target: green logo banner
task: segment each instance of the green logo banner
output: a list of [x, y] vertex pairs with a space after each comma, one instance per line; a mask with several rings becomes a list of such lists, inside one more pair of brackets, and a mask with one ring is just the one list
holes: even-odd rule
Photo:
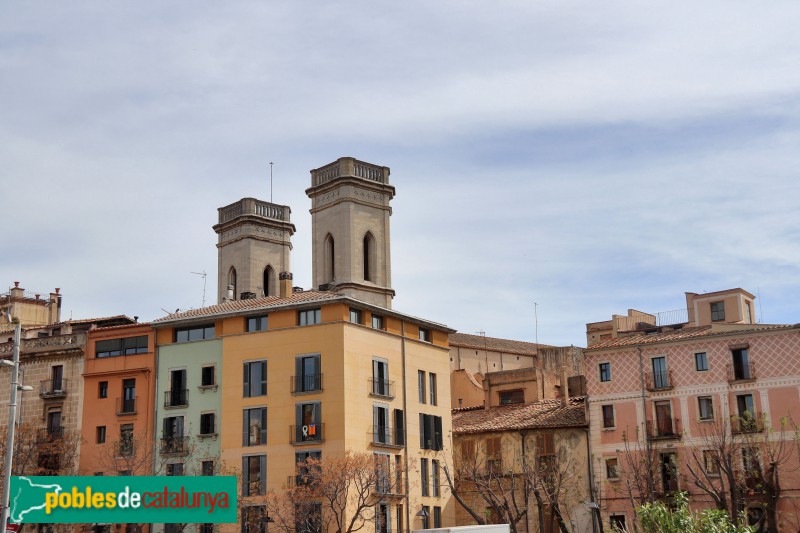
[[237, 478], [233, 476], [108, 476], [20, 476], [11, 478], [10, 497], [10, 523], [235, 523], [237, 519]]

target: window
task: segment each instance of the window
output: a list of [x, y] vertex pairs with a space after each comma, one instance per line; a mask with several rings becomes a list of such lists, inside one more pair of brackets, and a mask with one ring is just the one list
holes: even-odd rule
[[515, 389], [517, 390], [503, 391], [499, 391], [499, 401], [500, 405], [520, 404], [524, 402], [524, 389]]
[[186, 369], [179, 369], [169, 371], [169, 382], [170, 390], [167, 391], [165, 396], [165, 407], [181, 407], [189, 405], [188, 404], [187, 373]]
[[695, 354], [696, 371], [708, 371], [708, 360], [706, 352], [699, 352]]
[[440, 470], [439, 461], [434, 458], [431, 462], [432, 492], [433, 497], [440, 497]]
[[711, 321], [724, 321], [725, 317], [724, 302], [714, 302], [710, 304], [711, 316]]
[[599, 376], [601, 382], [607, 382], [611, 380], [611, 363], [599, 363]]
[[431, 333], [429, 329], [423, 328], [419, 328], [419, 340], [426, 342], [431, 342]]
[[373, 442], [376, 443], [387, 444], [391, 442], [390, 438], [389, 417], [389, 409], [387, 404], [377, 404], [373, 406]]
[[295, 455], [295, 466], [297, 475], [295, 479], [297, 484], [302, 485], [314, 483], [317, 478], [316, 474], [320, 473], [320, 466], [317, 462], [321, 461], [322, 452], [318, 450], [310, 451], [297, 452]]
[[747, 348], [739, 349], [732, 350], [733, 365], [732, 366], [732, 374], [733, 380], [743, 380], [752, 379], [755, 377], [752, 365], [749, 360], [749, 352]]
[[619, 479], [619, 473], [618, 458], [609, 458], [605, 460], [606, 466], [606, 477], [609, 479]]
[[755, 412], [753, 396], [750, 394], [746, 394], [744, 395], [739, 395], [736, 397], [737, 403], [737, 410], [739, 418], [751, 418], [755, 416]]
[[55, 365], [51, 367], [51, 372], [50, 385], [51, 387], [50, 392], [60, 392], [64, 390], [63, 369], [63, 365]]
[[242, 508], [241, 515], [241, 533], [267, 533], [267, 522], [261, 520], [267, 516], [267, 511], [266, 506], [255, 506], [246, 506]]
[[119, 455], [123, 457], [127, 457], [132, 455], [134, 451], [134, 424], [124, 424], [120, 426]]
[[603, 428], [615, 428], [614, 406], [612, 405], [602, 405]]
[[215, 413], [203, 413], [200, 417], [200, 435], [210, 435], [216, 433], [215, 424]]
[[248, 317], [246, 320], [246, 332], [266, 331], [268, 328], [268, 316], [264, 315], [266, 316]]
[[426, 383], [425, 372], [419, 369], [418, 374], [419, 401], [419, 403], [424, 404], [426, 403]]
[[419, 414], [420, 424], [420, 448], [431, 450], [442, 450], [442, 417], [438, 416], [423, 414]]
[[364, 237], [363, 242], [363, 277], [365, 281], [375, 281], [375, 266], [374, 262], [375, 254], [375, 240], [373, 236], [370, 232], [367, 232]]
[[215, 372], [215, 366], [204, 366], [201, 370], [201, 386], [208, 387], [216, 385]]
[[752, 304], [749, 300], [745, 302], [746, 310], [746, 314], [747, 322], [751, 324], [753, 323]]
[[98, 398], [102, 399], [107, 398], [108, 398], [108, 382], [106, 381], [100, 381], [98, 385]]
[[323, 440], [323, 434], [321, 420], [321, 402], [312, 402], [310, 403], [304, 403], [296, 404], [296, 413], [295, 442], [319, 442]]
[[714, 418], [713, 405], [712, 396], [703, 396], [698, 398], [699, 420], [713, 420]]
[[243, 364], [243, 397], [250, 397], [263, 396], [267, 394], [267, 360], [247, 362]]
[[405, 445], [405, 440], [404, 436], [405, 432], [404, 425], [404, 411], [401, 409], [394, 409], [394, 445]]
[[625, 515], [611, 515], [610, 518], [610, 523], [611, 529], [613, 533], [622, 533], [627, 532], [626, 524]]
[[95, 347], [96, 357], [99, 358], [146, 353], [148, 352], [148, 338], [146, 335], [126, 338], [113, 339], [97, 341]]
[[166, 466], [166, 476], [183, 476], [183, 463], [168, 463]]
[[656, 431], [652, 436], [665, 437], [673, 436], [677, 435], [677, 428], [673, 420], [670, 400], [658, 401], [654, 402]]
[[232, 292], [233, 296], [233, 299], [236, 299], [237, 291], [237, 275], [236, 270], [233, 266], [229, 269], [228, 278], [228, 290]]
[[653, 371], [652, 378], [652, 383], [653, 389], [662, 389], [670, 387], [669, 378], [666, 365], [666, 357], [655, 357], [651, 359], [652, 371]]
[[501, 441], [501, 437], [491, 437], [486, 439], [486, 467], [487, 471], [497, 473], [502, 472], [502, 464]]
[[126, 379], [122, 381], [123, 393], [120, 413], [135, 413], [136, 411], [135, 405], [136, 399], [136, 379]]
[[474, 463], [475, 459], [475, 440], [461, 440], [459, 448], [459, 457], [460, 463], [468, 468]]
[[363, 323], [362, 318], [362, 311], [357, 309], [350, 308], [349, 313], [349, 321], [352, 323], [361, 324]]
[[106, 442], [106, 426], [97, 426], [96, 429], [96, 443], [98, 444], [102, 444]]
[[428, 376], [429, 378], [429, 387], [430, 401], [430, 405], [435, 406], [437, 405], [437, 387], [436, 374], [430, 372]]
[[267, 443], [267, 408], [264, 407], [245, 409], [243, 412], [243, 446], [250, 446], [263, 445]]
[[213, 324], [212, 325], [196, 326], [189, 328], [180, 328], [175, 330], [175, 342], [186, 342], [199, 340], [212, 339], [215, 337], [215, 328]]
[[62, 414], [60, 408], [55, 410], [50, 410], [47, 414], [47, 424], [46, 428], [49, 436], [55, 438], [61, 437], [63, 435], [62, 420]]
[[319, 324], [321, 321], [321, 309], [317, 308], [317, 309], [304, 310], [298, 312], [298, 325], [303, 326]]
[[376, 522], [375, 527], [375, 533], [391, 533], [391, 522], [389, 505], [385, 503], [378, 503], [375, 515]]
[[331, 282], [335, 281], [335, 242], [332, 235], [328, 234], [325, 239], [324, 243], [325, 251], [325, 271], [327, 275], [327, 282]]
[[372, 317], [372, 328], [374, 329], [383, 330], [385, 329], [384, 324], [384, 317], [373, 314]]
[[710, 474], [714, 474], [718, 475], [720, 473], [720, 469], [719, 458], [718, 453], [714, 450], [703, 450], [703, 463], [706, 473]]
[[441, 528], [441, 507], [437, 506], [433, 506], [433, 527], [436, 528]]
[[430, 507], [428, 506], [422, 506], [422, 511], [424, 511], [422, 514], [421, 518], [422, 524], [422, 529], [429, 529], [430, 523]]
[[429, 462], [427, 458], [420, 458], [420, 464], [421, 486], [422, 496], [425, 497], [429, 496]]
[[257, 455], [255, 456], [246, 456], [242, 458], [242, 496], [266, 495], [266, 455]]
[[204, 523], [199, 525], [199, 533], [214, 533], [214, 524], [212, 523]]
[[322, 390], [321, 383], [321, 374], [320, 355], [314, 355], [297, 356], [295, 365], [296, 369], [295, 388], [294, 392], [309, 392]]
[[206, 476], [214, 476], [215, 465], [213, 460], [204, 460], [201, 464], [201, 475]]
[[273, 268], [269, 265], [263, 270], [262, 282], [262, 286], [263, 296], [276, 296], [275, 283], [275, 272]]
[[168, 454], [177, 453], [182, 453], [184, 450], [184, 416], [176, 416], [174, 417], [167, 417], [163, 419], [162, 448], [162, 453]]
[[390, 382], [388, 378], [388, 361], [384, 359], [373, 358], [373, 375], [372, 394], [378, 396], [389, 397], [391, 396], [390, 387]]

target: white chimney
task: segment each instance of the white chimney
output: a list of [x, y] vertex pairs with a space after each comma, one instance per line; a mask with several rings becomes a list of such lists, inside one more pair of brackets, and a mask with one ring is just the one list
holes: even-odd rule
[[234, 298], [234, 286], [232, 285], [228, 285], [227, 290], [227, 300], [233, 300]]

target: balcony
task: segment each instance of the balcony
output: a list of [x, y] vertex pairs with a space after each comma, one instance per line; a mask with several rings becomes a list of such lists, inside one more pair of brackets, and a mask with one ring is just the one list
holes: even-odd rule
[[49, 427], [45, 429], [39, 429], [37, 437], [38, 442], [42, 443], [51, 442], [63, 438], [64, 434], [64, 428], [60, 426], [56, 427]]
[[398, 487], [395, 483], [393, 483], [388, 475], [384, 476], [378, 476], [373, 487], [373, 494], [377, 495], [382, 498], [402, 498], [406, 495], [402, 491], [402, 487]]
[[680, 439], [682, 435], [680, 420], [676, 418], [664, 418], [654, 421], [648, 420], [646, 424], [647, 428], [647, 438], [650, 440], [659, 440]]
[[163, 455], [185, 455], [189, 453], [189, 446], [188, 437], [182, 436], [173, 436], [169, 437], [164, 437], [160, 439], [160, 453]]
[[372, 445], [377, 446], [395, 448], [400, 448], [404, 446], [405, 442], [404, 430], [401, 428], [391, 428], [387, 426], [372, 426], [368, 435], [370, 436]]
[[116, 399], [116, 414], [120, 416], [129, 415], [133, 415], [137, 413], [136, 404], [136, 398], [125, 398], [121, 397]]
[[184, 408], [188, 406], [188, 389], [179, 389], [175, 390], [165, 391], [164, 408]]
[[40, 382], [39, 396], [43, 399], [47, 399], [62, 398], [66, 396], [67, 392], [67, 379], [48, 379]]
[[648, 373], [645, 375], [646, 389], [651, 392], [655, 391], [668, 390], [673, 388], [672, 371], [660, 371], [656, 372]]
[[739, 416], [733, 415], [730, 420], [731, 426], [731, 431], [733, 434], [752, 433], [762, 433], [765, 429], [764, 413], [757, 413], [751, 414], [747, 412]]
[[391, 399], [394, 398], [394, 381], [380, 379], [374, 378], [370, 378], [369, 381], [371, 384], [370, 395], [376, 397]]
[[322, 374], [311, 374], [309, 375], [291, 376], [290, 386], [291, 386], [291, 394], [299, 394], [322, 391]]
[[290, 426], [290, 444], [295, 445], [303, 445], [324, 442], [324, 424], [311, 424], [307, 425], [294, 425]]
[[728, 380], [730, 383], [755, 380], [757, 377], [756, 367], [754, 362], [751, 362], [738, 364], [736, 363], [727, 365], [728, 376]]

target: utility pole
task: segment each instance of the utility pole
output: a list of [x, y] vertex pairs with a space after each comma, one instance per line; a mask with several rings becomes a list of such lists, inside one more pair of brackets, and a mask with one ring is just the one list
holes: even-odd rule
[[[10, 487], [10, 482], [14, 449], [14, 445], [16, 425], [17, 397], [19, 386], [18, 382], [21, 332], [21, 324], [19, 318], [15, 317], [11, 320], [15, 323], [13, 342], [11, 387], [9, 409], [9, 417], [4, 476], [3, 483], [2, 516], [0, 523], [5, 532], [9, 517]], [[7, 360], [4, 360], [4, 366], [8, 366]]]

